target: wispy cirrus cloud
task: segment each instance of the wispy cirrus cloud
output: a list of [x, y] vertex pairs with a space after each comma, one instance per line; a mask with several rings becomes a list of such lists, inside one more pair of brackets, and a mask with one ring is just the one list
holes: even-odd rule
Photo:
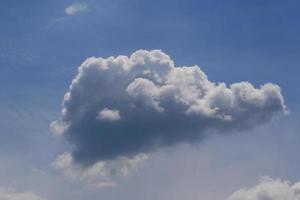
[[86, 3], [75, 3], [73, 4], [72, 4], [65, 8], [65, 13], [68, 15], [75, 15], [80, 13], [87, 12], [89, 8], [88, 4]]
[[17, 191], [13, 188], [4, 187], [0, 187], [0, 199], [3, 200], [45, 200], [45, 199], [30, 191], [23, 192], [19, 192]]
[[86, 184], [91, 187], [99, 188], [108, 187], [114, 187], [116, 184], [112, 178], [116, 176], [122, 176], [124, 177], [143, 166], [143, 163], [147, 160], [148, 156], [145, 154], [139, 154], [134, 156], [130, 158], [126, 157], [119, 157], [111, 161], [101, 161], [97, 162], [92, 165], [85, 168], [75, 163], [73, 158], [71, 154], [66, 152], [57, 157], [57, 159], [53, 162], [53, 166], [57, 169], [63, 171], [64, 175], [68, 180], [76, 182], [82, 182]]
[[58, 17], [50, 19], [48, 23], [42, 28], [47, 29], [52, 28], [52, 27], [57, 25], [66, 23], [71, 21], [71, 18], [68, 16], [74, 16], [81, 13], [85, 13], [89, 11], [89, 7], [90, 7], [88, 3], [73, 3], [65, 8], [64, 11], [65, 15]]

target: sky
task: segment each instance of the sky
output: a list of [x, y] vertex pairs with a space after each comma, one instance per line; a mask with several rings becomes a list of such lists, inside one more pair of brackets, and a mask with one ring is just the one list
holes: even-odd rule
[[283, 200], [299, 200], [300, 182], [299, 134], [300, 98], [299, 60], [300, 47], [299, 2], [295, 0], [284, 1], [278, 0], [269, 1], [173, 0], [154, 1], [138, 0], [90, 0], [30, 1], [1, 0], [0, 8], [0, 200], [25, 200], [102, 199], [111, 200], [116, 199], [199, 200]]

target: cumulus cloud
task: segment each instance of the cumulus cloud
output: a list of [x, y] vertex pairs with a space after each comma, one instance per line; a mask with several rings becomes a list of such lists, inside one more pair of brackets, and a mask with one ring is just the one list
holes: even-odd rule
[[18, 192], [13, 189], [14, 188], [0, 187], [0, 199], [3, 200], [45, 200], [34, 193], [32, 192]]
[[88, 9], [88, 4], [84, 3], [76, 3], [72, 4], [66, 8], [65, 9], [65, 13], [68, 15], [74, 15], [82, 12], [86, 12]]
[[280, 87], [274, 84], [267, 83], [257, 88], [248, 82], [238, 82], [227, 86], [225, 83], [215, 83], [209, 80], [206, 74], [197, 66], [176, 66], [171, 58], [160, 50], [147, 51], [143, 50], [138, 50], [128, 57], [122, 56], [103, 58], [89, 57], [82, 63], [63, 100], [63, 107], [60, 119], [52, 123], [52, 130], [60, 133], [75, 147], [70, 156], [73, 162], [88, 165], [92, 165], [100, 161], [108, 161], [123, 157], [129, 157], [154, 150], [159, 147], [173, 145], [180, 142], [198, 142], [211, 131], [222, 133], [252, 129], [268, 121], [278, 114], [283, 113], [286, 109]]
[[86, 183], [90, 186], [98, 188], [111, 187], [115, 186], [115, 182], [112, 179], [112, 177], [117, 176], [126, 176], [132, 171], [134, 171], [140, 168], [148, 157], [146, 154], [141, 153], [129, 158], [130, 157], [119, 157], [113, 160], [109, 161], [99, 161], [88, 167], [83, 168], [75, 163], [71, 154], [66, 152], [57, 157], [57, 159], [53, 162], [53, 166], [57, 169], [63, 171], [65, 175], [68, 179], [76, 182], [78, 181]]
[[265, 178], [262, 178], [259, 184], [251, 188], [247, 189], [242, 189], [236, 192], [229, 197], [228, 200], [300, 200], [300, 182], [299, 182], [292, 184], [288, 181], [286, 181], [278, 179], [272, 179], [268, 177], [263, 177]]

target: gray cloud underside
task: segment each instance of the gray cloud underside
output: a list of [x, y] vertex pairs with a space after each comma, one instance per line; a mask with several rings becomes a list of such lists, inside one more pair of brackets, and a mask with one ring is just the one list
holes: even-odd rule
[[168, 55], [159, 50], [148, 51], [138, 50], [129, 57], [123, 56], [104, 58], [90, 57], [82, 63], [64, 98], [61, 118], [52, 124], [52, 129], [63, 134], [75, 147], [72, 155], [77, 162], [84, 163], [94, 163], [100, 160], [107, 160], [114, 159], [120, 156], [131, 156], [141, 152], [147, 152], [161, 146], [167, 146], [182, 142], [198, 142], [210, 131], [215, 131], [223, 134], [227, 132], [251, 129], [268, 121], [277, 114], [285, 111], [284, 101], [279, 85], [268, 83], [256, 88], [248, 82], [235, 83], [228, 86], [224, 83], [214, 83], [208, 80], [207, 76], [198, 66], [182, 67], [177, 67]]

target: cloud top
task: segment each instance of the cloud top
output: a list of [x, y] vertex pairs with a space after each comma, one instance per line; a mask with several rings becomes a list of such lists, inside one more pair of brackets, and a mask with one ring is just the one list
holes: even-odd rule
[[275, 179], [275, 180], [268, 177], [263, 177], [259, 184], [251, 188], [247, 189], [242, 189], [236, 192], [227, 199], [230, 200], [300, 200], [300, 182], [293, 184], [292, 184], [288, 181], [284, 181], [279, 179]]
[[228, 132], [252, 129], [268, 121], [278, 114], [284, 112], [286, 108], [280, 87], [274, 84], [268, 83], [256, 88], [249, 82], [234, 83], [228, 86], [224, 83], [217, 83], [211, 82], [199, 66], [176, 66], [171, 58], [160, 50], [147, 51], [143, 50], [138, 50], [128, 57], [122, 56], [103, 58], [90, 57], [85, 60], [78, 69], [78, 73], [72, 82], [69, 89], [64, 97], [61, 118], [50, 125], [52, 129], [58, 131], [66, 137], [75, 147], [71, 155], [74, 161], [87, 164], [92, 164], [102, 160], [111, 160], [121, 156], [133, 156], [143, 152], [152, 151], [158, 147], [171, 145], [181, 142], [199, 142], [208, 132], [213, 131], [222, 134]]

